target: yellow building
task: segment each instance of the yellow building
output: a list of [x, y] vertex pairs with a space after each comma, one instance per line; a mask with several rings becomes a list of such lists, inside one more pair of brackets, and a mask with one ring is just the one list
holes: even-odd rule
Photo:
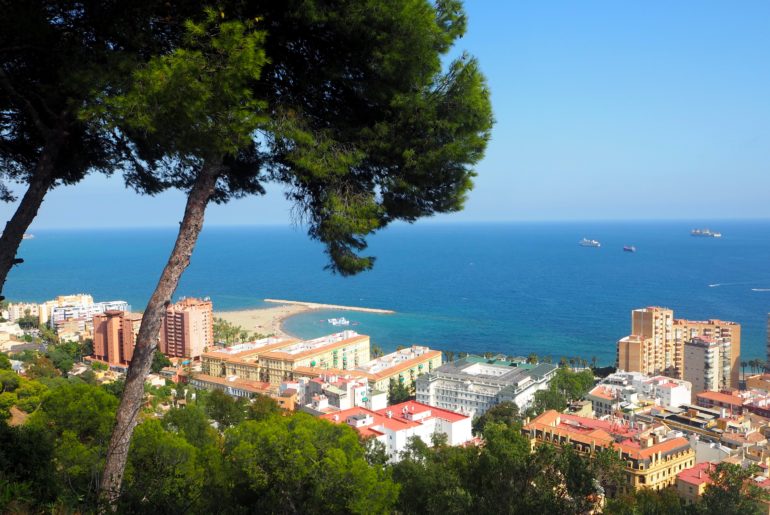
[[370, 384], [374, 390], [387, 391], [392, 379], [410, 389], [419, 375], [431, 372], [442, 365], [442, 351], [433, 350], [423, 346], [411, 346], [373, 360], [356, 368], [354, 372], [362, 372], [369, 378]]
[[348, 330], [312, 340], [301, 341], [282, 346], [268, 351], [259, 353], [259, 360], [261, 380], [273, 384], [279, 384], [283, 381], [294, 379], [294, 370], [299, 367], [309, 367], [323, 369], [332, 369], [351, 370], [364, 363], [369, 362], [370, 338], [364, 335], [360, 335], [354, 331]]
[[216, 377], [222, 377], [235, 376], [254, 381], [259, 381], [262, 376], [259, 357], [260, 353], [267, 352], [297, 342], [297, 339], [284, 339], [271, 337], [252, 342], [234, 345], [230, 347], [213, 350], [201, 355], [202, 373]]
[[548, 410], [525, 425], [522, 429], [522, 433], [529, 438], [533, 449], [539, 444], [571, 445], [580, 453], [591, 455], [598, 449], [613, 449], [626, 462], [626, 486], [620, 489], [625, 492], [641, 488], [648, 488], [658, 490], [675, 485], [677, 474], [695, 464], [695, 454], [685, 437], [671, 435], [665, 424], [643, 429], [630, 427], [627, 423], [615, 420], [601, 420], [560, 413], [554, 410]]

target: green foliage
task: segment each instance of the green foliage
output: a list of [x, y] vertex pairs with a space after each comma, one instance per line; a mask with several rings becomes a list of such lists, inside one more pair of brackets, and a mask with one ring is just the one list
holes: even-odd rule
[[32, 379], [55, 378], [60, 376], [61, 374], [50, 359], [44, 356], [37, 356], [32, 363], [27, 366], [26, 371], [27, 376]]
[[59, 346], [49, 349], [47, 356], [55, 368], [65, 375], [71, 370], [74, 364], [73, 356], [65, 349]]
[[133, 435], [125, 481], [125, 491], [121, 498], [120, 508], [126, 512], [137, 513], [141, 512], [150, 513], [184, 513], [197, 503], [198, 499], [203, 493], [204, 469], [197, 459], [198, 450], [182, 437], [165, 431], [158, 420], [148, 420], [137, 427]]
[[583, 398], [593, 386], [595, 382], [593, 372], [589, 369], [583, 370], [579, 372], [574, 372], [568, 368], [562, 367], [557, 369], [555, 377], [551, 381], [548, 389], [536, 392], [534, 396], [532, 405], [526, 414], [530, 417], [548, 410], [564, 411], [568, 407], [569, 403]]
[[281, 413], [281, 409], [273, 399], [264, 395], [257, 395], [248, 403], [246, 410], [246, 419], [250, 420], [259, 421], [265, 420]]
[[494, 406], [473, 421], [473, 434], [478, 435], [483, 434], [485, 426], [489, 423], [500, 423], [510, 425], [521, 422], [520, 412], [518, 406], [512, 402], [504, 402]]
[[679, 498], [675, 489], [670, 488], [661, 490], [640, 489], [633, 493], [621, 496], [617, 498], [608, 500], [604, 512], [609, 515], [676, 515], [695, 514], [699, 512], [698, 506], [691, 506], [689, 510]]
[[238, 342], [255, 341], [266, 337], [266, 335], [255, 333], [250, 333], [242, 327], [229, 322], [221, 318], [214, 318], [213, 325], [214, 341], [218, 343], [224, 343], [226, 346]]
[[157, 374], [165, 367], [171, 366], [171, 362], [161, 351], [156, 351], [153, 356], [151, 367], [151, 371]]
[[402, 383], [391, 378], [388, 389], [388, 404], [391, 405], [414, 399], [414, 395], [413, 388], [408, 388]]
[[767, 513], [767, 508], [760, 502], [770, 500], [770, 494], [753, 482], [753, 477], [761, 471], [756, 465], [745, 468], [729, 463], [720, 463], [711, 473], [712, 483], [706, 486], [702, 499], [702, 507], [706, 513], [715, 514], [758, 514]]
[[299, 513], [390, 513], [397, 494], [397, 489], [386, 470], [368, 464], [355, 431], [344, 425], [336, 425], [300, 413], [290, 417], [277, 417], [261, 422], [246, 421], [226, 433], [225, 452], [228, 475], [233, 479], [232, 502], [239, 506], [257, 506], [266, 513], [289, 511]]
[[0, 392], [12, 392], [16, 390], [21, 383], [21, 379], [15, 372], [8, 370], [0, 370]]
[[9, 357], [5, 354], [4, 353], [0, 353], [0, 370], [11, 370], [12, 368]]
[[[7, 513], [15, 513], [12, 502], [31, 503], [35, 502], [44, 503], [50, 502], [55, 498], [57, 486], [51, 465], [54, 449], [54, 442], [49, 433], [42, 429], [28, 426], [9, 427], [0, 419], [0, 511]], [[27, 512], [17, 504], [18, 513]]]
[[204, 404], [206, 413], [210, 418], [217, 422], [222, 429], [236, 425], [245, 419], [246, 402], [240, 398], [236, 399], [220, 390], [213, 390], [206, 396]]
[[92, 361], [91, 364], [92, 369], [96, 371], [105, 371], [109, 369], [108, 365], [105, 363], [98, 361]]
[[16, 320], [16, 324], [17, 323], [21, 329], [37, 329], [39, 326], [39, 320], [37, 316], [24, 315], [26, 316], [20, 318]]

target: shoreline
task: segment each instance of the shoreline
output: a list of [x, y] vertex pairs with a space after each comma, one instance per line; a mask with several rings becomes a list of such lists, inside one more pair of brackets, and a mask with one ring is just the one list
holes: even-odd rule
[[231, 311], [215, 311], [213, 315], [216, 318], [221, 318], [235, 325], [240, 326], [249, 331], [267, 335], [273, 334], [277, 337], [291, 338], [297, 337], [285, 331], [283, 325], [284, 321], [291, 317], [308, 312], [322, 310], [344, 310], [383, 314], [392, 314], [396, 311], [374, 308], [370, 308], [307, 302], [272, 299], [264, 299], [265, 302], [276, 304], [275, 306]]

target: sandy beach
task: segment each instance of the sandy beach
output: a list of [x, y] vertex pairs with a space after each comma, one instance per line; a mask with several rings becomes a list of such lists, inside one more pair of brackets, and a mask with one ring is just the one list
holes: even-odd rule
[[240, 326], [249, 331], [267, 335], [290, 337], [282, 328], [282, 322], [289, 317], [302, 313], [323, 309], [335, 309], [390, 314], [395, 312], [390, 310], [316, 303], [270, 299], [265, 299], [266, 302], [280, 304], [273, 307], [233, 311], [221, 311], [213, 313], [215, 317], [224, 319], [233, 324]]

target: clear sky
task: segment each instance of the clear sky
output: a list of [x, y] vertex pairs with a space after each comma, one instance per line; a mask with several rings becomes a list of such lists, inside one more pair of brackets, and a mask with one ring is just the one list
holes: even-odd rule
[[[668, 219], [770, 218], [770, 1], [584, 1], [468, 0], [469, 30], [457, 47], [477, 56], [489, 81], [497, 123], [485, 159], [478, 165], [476, 185], [464, 212], [436, 218], [442, 221], [561, 220], [574, 219]], [[94, 176], [75, 187], [59, 188], [49, 195], [33, 228], [60, 227], [171, 226], [181, 219], [184, 197], [177, 192], [144, 198], [124, 189], [120, 177], [107, 178]], [[213, 225], [288, 223], [289, 206], [278, 189], [272, 188], [266, 197], [246, 199], [210, 208], [206, 223]], [[0, 205], [0, 221], [10, 218], [14, 205]]]

